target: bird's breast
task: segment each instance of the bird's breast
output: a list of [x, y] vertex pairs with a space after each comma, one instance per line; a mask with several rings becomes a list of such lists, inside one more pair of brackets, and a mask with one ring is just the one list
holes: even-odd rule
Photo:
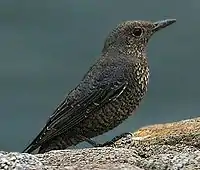
[[149, 68], [147, 64], [140, 63], [136, 63], [134, 68], [133, 75], [132, 80], [133, 78], [133, 84], [132, 84], [135, 89], [137, 95], [141, 95], [141, 98], [146, 92], [148, 87], [149, 79]]

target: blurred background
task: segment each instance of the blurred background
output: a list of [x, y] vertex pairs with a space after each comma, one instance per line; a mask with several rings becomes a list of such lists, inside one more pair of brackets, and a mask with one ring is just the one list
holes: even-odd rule
[[[104, 142], [123, 132], [134, 131], [143, 126], [158, 123], [171, 122], [199, 116], [200, 104], [200, 75], [200, 55], [199, 53], [200, 45], [199, 41], [200, 37], [200, 0], [181, 1], [173, 0], [164, 1], [156, 0], [152, 1], [120, 0], [103, 0], [99, 1], [89, 0], [82, 1], [78, 0], [61, 0], [57, 1], [51, 0], [36, 0], [32, 1], [22, 0], [0, 0], [0, 109], [0, 150], [11, 151], [22, 151], [40, 131], [55, 108], [69, 91], [77, 85], [85, 73], [98, 57], [102, 49], [105, 38], [112, 29], [121, 22], [127, 20], [151, 20], [155, 21], [170, 18], [176, 18], [178, 22], [154, 35], [149, 44], [148, 53], [151, 70], [150, 84], [148, 93], [137, 112], [134, 116], [130, 118], [117, 128], [95, 139], [98, 142]], [[83, 147], [87, 145], [83, 144], [78, 147]]]

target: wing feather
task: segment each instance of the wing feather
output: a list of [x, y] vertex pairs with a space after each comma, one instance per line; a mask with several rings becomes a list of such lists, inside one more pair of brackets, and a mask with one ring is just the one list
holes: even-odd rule
[[118, 72], [116, 74], [112, 73], [112, 79], [111, 77], [107, 77], [109, 81], [107, 81], [107, 83], [102, 85], [100, 82], [97, 86], [95, 83], [96, 88], [93, 91], [86, 95], [82, 95], [82, 96], [79, 100], [74, 103], [67, 100], [68, 98], [65, 99], [57, 108], [46, 124], [46, 125], [43, 129], [38, 135], [32, 142], [23, 152], [31, 152], [38, 148], [39, 146], [57, 136], [68, 131], [73, 127], [82, 121], [91, 114], [98, 110], [100, 108], [104, 105], [112, 100], [114, 100], [121, 95], [127, 86], [128, 82], [124, 80], [122, 81], [118, 81], [117, 77], [120, 76], [122, 72], [120, 72], [120, 75], [115, 75], [119, 73], [119, 69], [118, 67]]

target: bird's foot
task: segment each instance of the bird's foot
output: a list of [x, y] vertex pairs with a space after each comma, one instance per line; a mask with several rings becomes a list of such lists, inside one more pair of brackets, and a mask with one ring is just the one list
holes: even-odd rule
[[133, 135], [131, 132], [126, 132], [124, 133], [123, 133], [120, 135], [113, 138], [112, 141], [115, 142], [122, 138], [127, 137], [129, 134], [131, 138]]
[[126, 133], [122, 133], [121, 135], [115, 137], [110, 141], [108, 141], [102, 144], [97, 144], [97, 143], [93, 141], [93, 142], [96, 144], [92, 146], [96, 147], [106, 147], [107, 145], [107, 147], [111, 146], [116, 147], [115, 142], [122, 138], [127, 137], [129, 134], [131, 138], [132, 137], [132, 133], [130, 132], [124, 132]]
[[107, 147], [111, 146], [115, 147], [115, 142], [122, 138], [128, 136], [129, 134], [132, 138], [132, 133], [130, 132], [124, 132], [126, 133], [122, 133], [121, 135], [115, 137], [110, 141], [108, 141], [102, 144], [100, 144], [94, 141], [93, 140], [83, 136], [80, 137], [83, 139], [87, 142], [94, 147], [106, 147], [107, 145]]
[[94, 147], [108, 147], [116, 144], [112, 141], [108, 141], [102, 144], [98, 144]]
[[102, 144], [100, 144], [88, 138], [84, 140], [94, 147], [102, 147], [109, 146], [115, 144], [111, 141], [108, 141]]
[[86, 139], [87, 142], [94, 147], [98, 147], [102, 144], [99, 144], [96, 142], [90, 139]]
[[88, 143], [94, 147], [100, 147], [98, 146], [102, 145], [97, 143], [91, 139], [81, 135], [79, 135], [79, 139], [80, 138]]

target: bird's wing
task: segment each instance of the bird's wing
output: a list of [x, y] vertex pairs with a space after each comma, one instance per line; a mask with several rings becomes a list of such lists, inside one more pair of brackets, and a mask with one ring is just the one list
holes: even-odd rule
[[40, 145], [61, 134], [69, 130], [74, 126], [81, 122], [81, 121], [85, 119], [92, 113], [93, 113], [105, 104], [111, 101], [112, 100], [114, 100], [121, 95], [127, 86], [128, 82], [123, 79], [122, 72], [121, 72], [118, 67], [117, 71], [113, 72], [109, 70], [108, 74], [107, 72], [102, 74], [108, 75], [103, 78], [103, 82], [107, 82], [106, 83], [102, 83], [98, 80], [91, 86], [89, 87], [96, 87], [96, 88], [86, 95], [82, 95], [75, 103], [71, 102], [66, 99], [60, 104], [48, 121], [46, 125], [36, 138], [33, 141], [24, 151], [25, 152], [31, 152], [38, 148]]

